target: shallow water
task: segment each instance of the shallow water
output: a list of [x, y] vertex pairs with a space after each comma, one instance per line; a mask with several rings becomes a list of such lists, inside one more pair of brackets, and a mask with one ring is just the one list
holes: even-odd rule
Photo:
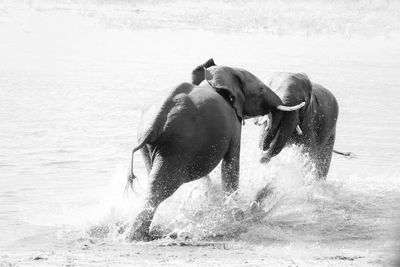
[[[241, 242], [264, 245], [305, 242], [306, 246], [350, 248], [359, 251], [368, 251], [373, 255], [386, 255], [398, 247], [400, 188], [400, 127], [399, 90], [400, 48], [396, 39], [346, 39], [322, 36], [310, 38], [276, 37], [258, 33], [217, 33], [198, 30], [141, 30], [105, 25], [93, 18], [61, 10], [49, 12], [20, 8], [3, 13], [0, 25], [0, 166], [0, 245], [4, 246], [24, 238], [32, 243], [48, 234], [56, 234], [59, 239], [69, 239], [89, 234], [112, 240], [123, 240], [116, 224], [131, 221], [140, 206], [141, 191], [126, 198], [122, 196], [131, 148], [135, 145], [137, 125], [141, 107], [160, 92], [180, 82], [188, 80], [191, 69], [211, 57], [219, 64], [244, 67], [263, 79], [275, 71], [305, 71], [313, 81], [323, 84], [337, 96], [340, 106], [336, 145], [337, 150], [353, 151], [358, 157], [350, 160], [334, 155], [327, 182], [316, 182], [306, 158], [296, 147], [287, 148], [266, 166], [258, 164], [259, 151], [257, 147], [258, 128], [249, 122], [243, 127], [240, 192], [227, 202], [223, 202], [218, 169], [212, 172], [210, 180], [202, 179], [181, 187], [175, 195], [161, 206], [153, 224], [168, 232], [178, 232], [179, 238], [206, 239], [228, 238]], [[258, 191], [267, 186], [271, 192], [257, 211], [251, 211], [250, 205]], [[145, 169], [140, 157], [136, 157], [134, 167], [140, 178], [137, 189], [145, 187]], [[244, 220], [234, 220], [231, 211], [236, 206], [246, 211]]]

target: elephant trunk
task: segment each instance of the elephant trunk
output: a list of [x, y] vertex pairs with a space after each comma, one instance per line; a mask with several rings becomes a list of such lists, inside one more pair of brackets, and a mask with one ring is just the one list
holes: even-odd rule
[[261, 150], [266, 151], [268, 150], [270, 145], [278, 130], [279, 125], [283, 115], [282, 112], [276, 112], [274, 118], [274, 120], [272, 120], [272, 113], [267, 114], [267, 119], [262, 125], [260, 129], [260, 139], [259, 146]]
[[295, 129], [299, 122], [297, 112], [288, 112], [274, 111], [270, 116], [270, 121], [268, 122], [268, 126], [263, 126], [261, 130], [262, 132], [261, 134], [260, 147], [263, 151], [263, 155], [260, 162], [267, 162], [273, 157], [280, 153], [285, 146], [295, 130]]

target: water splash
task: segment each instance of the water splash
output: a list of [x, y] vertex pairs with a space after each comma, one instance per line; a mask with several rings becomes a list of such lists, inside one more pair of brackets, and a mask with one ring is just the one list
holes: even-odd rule
[[[375, 202], [383, 195], [377, 193], [369, 196], [365, 188], [359, 188], [361, 192], [348, 187], [345, 179], [339, 179], [332, 174], [326, 181], [315, 180], [315, 169], [308, 156], [301, 153], [301, 148], [290, 146], [266, 165], [259, 164], [255, 158], [247, 161], [242, 168], [240, 190], [226, 198], [221, 189], [219, 168], [213, 171], [210, 176], [181, 186], [174, 195], [160, 205], [152, 223], [153, 231], [160, 232], [164, 237], [168, 236], [181, 239], [204, 240], [221, 240], [233, 239], [256, 243], [278, 241], [329, 241], [345, 239], [369, 239], [374, 233], [373, 225], [377, 223], [370, 216], [383, 210], [369, 203], [372, 197]], [[115, 192], [121, 192], [125, 181], [121, 180], [110, 188], [108, 193], [98, 208], [97, 221], [93, 221], [87, 229], [89, 236], [124, 240], [124, 228], [133, 222], [142, 205], [146, 189], [143, 183], [145, 175], [140, 175], [136, 192], [125, 198]]]
[[[336, 243], [350, 246], [353, 242], [379, 242], [383, 247], [393, 241], [393, 233], [400, 218], [398, 207], [400, 200], [398, 178], [391, 175], [393, 171], [382, 177], [363, 177], [353, 174], [339, 175], [332, 170], [326, 181], [316, 180], [314, 166], [298, 147], [288, 147], [266, 165], [258, 163], [255, 152], [244, 157], [241, 170], [240, 190], [229, 196], [225, 196], [221, 188], [219, 166], [207, 177], [183, 185], [169, 198], [158, 207], [151, 227], [153, 232], [165, 238], [174, 238], [187, 241], [218, 240], [232, 240], [265, 245], [269, 244], [301, 242]], [[83, 232], [86, 238], [125, 242], [126, 229], [132, 224], [144, 203], [146, 192], [146, 176], [144, 168], [138, 170], [139, 179], [135, 181], [135, 191], [126, 196], [123, 194], [126, 181], [126, 168], [119, 168], [96, 204], [69, 207], [64, 209], [61, 216], [56, 218], [43, 217], [29, 220], [41, 225], [69, 225]], [[385, 176], [385, 184], [380, 181]]]

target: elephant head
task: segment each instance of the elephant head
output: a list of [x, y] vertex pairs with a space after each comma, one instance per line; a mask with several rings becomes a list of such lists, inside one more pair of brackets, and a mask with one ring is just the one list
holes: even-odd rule
[[264, 151], [260, 162], [268, 162], [273, 157], [279, 154], [295, 131], [302, 135], [301, 130], [299, 126], [309, 105], [311, 97], [312, 85], [307, 75], [299, 73], [279, 73], [270, 80], [269, 84], [280, 98], [284, 105], [298, 105], [303, 103], [302, 108], [284, 113], [276, 109], [266, 116], [262, 117], [256, 124], [262, 125], [261, 130], [261, 136], [259, 146]]
[[213, 66], [203, 70], [204, 72], [205, 80], [199, 85], [207, 84], [216, 89], [232, 106], [235, 110], [240, 121], [246, 118], [258, 116], [267, 114], [271, 112], [279, 110], [284, 112], [290, 110], [301, 107], [285, 107], [278, 95], [271, 90], [271, 89], [255, 76], [251, 73], [243, 69], [223, 66]]

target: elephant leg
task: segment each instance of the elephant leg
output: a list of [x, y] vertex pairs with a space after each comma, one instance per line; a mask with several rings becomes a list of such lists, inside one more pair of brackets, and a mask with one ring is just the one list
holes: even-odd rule
[[129, 233], [127, 236], [127, 240], [130, 241], [139, 241], [141, 240], [148, 241], [152, 239], [149, 233], [149, 229], [153, 218], [155, 213], [156, 207], [153, 205], [148, 201], [146, 201], [146, 202], [143, 209], [137, 216], [134, 223], [133, 224]]
[[142, 154], [143, 160], [148, 174], [150, 173], [152, 165], [151, 163], [151, 159], [149, 150], [147, 146], [148, 145], [144, 145], [140, 150]]
[[239, 182], [240, 158], [240, 137], [239, 140], [234, 140], [230, 146], [227, 152], [224, 156], [221, 166], [222, 185], [222, 189], [227, 193], [231, 193], [235, 192], [238, 188]]
[[150, 226], [157, 208], [163, 201], [172, 195], [187, 178], [185, 173], [180, 172], [180, 166], [169, 164], [166, 161], [161, 164], [155, 163], [150, 173], [149, 178], [150, 183], [149, 186], [149, 192], [143, 210], [140, 212], [132, 226], [131, 230], [127, 238], [129, 241], [138, 240], [151, 240], [152, 238], [149, 232]]
[[335, 134], [332, 134], [329, 138], [325, 145], [321, 148], [321, 152], [318, 159], [317, 166], [317, 174], [319, 179], [326, 179], [329, 169], [331, 161], [334, 144], [335, 138]]

